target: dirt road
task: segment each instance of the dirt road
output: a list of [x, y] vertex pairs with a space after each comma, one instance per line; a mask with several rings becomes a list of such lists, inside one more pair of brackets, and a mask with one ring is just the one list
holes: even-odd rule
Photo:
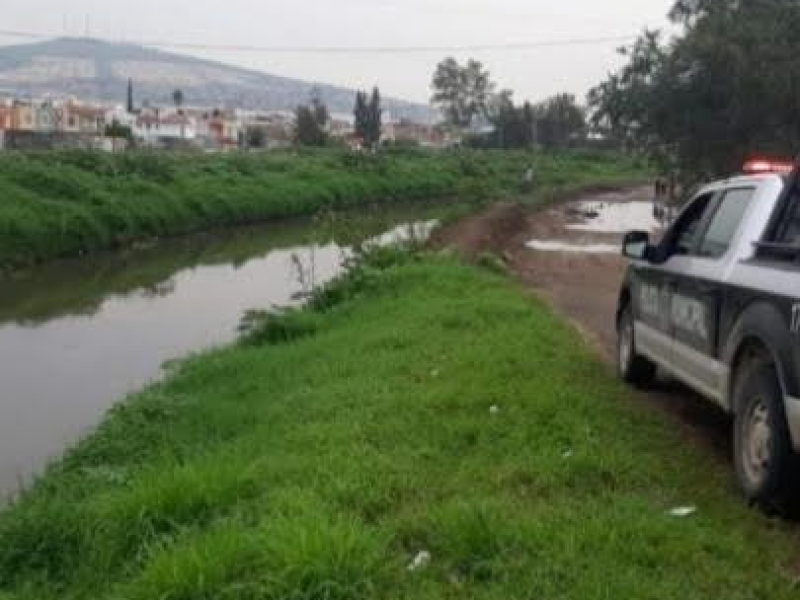
[[[546, 299], [556, 311], [570, 320], [609, 363], [613, 364], [616, 343], [615, 314], [619, 287], [624, 275], [626, 264], [620, 253], [620, 242], [625, 231], [633, 229], [658, 229], [658, 224], [652, 216], [650, 188], [633, 188], [613, 192], [589, 193], [552, 207], [538, 210], [515, 204], [499, 204], [441, 230], [433, 239], [434, 246], [453, 248], [470, 260], [488, 252], [502, 256], [510, 270], [535, 294]], [[643, 395], [652, 406], [669, 413], [686, 433], [698, 443], [713, 450], [724, 461], [730, 460], [730, 420], [709, 403], [674, 382], [663, 381], [655, 391]]]

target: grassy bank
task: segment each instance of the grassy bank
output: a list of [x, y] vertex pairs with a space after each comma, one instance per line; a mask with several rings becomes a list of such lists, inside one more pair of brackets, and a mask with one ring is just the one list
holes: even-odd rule
[[61, 256], [76, 255], [154, 238], [373, 203], [449, 198], [483, 198], [519, 192], [520, 178], [527, 164], [535, 164], [542, 194], [565, 187], [575, 187], [588, 183], [616, 183], [641, 177], [643, 170], [632, 161], [612, 154], [577, 152], [532, 157], [522, 152], [485, 152], [433, 153], [418, 151], [392, 151], [377, 157], [351, 154], [340, 151], [309, 151], [300, 153], [213, 155], [137, 153], [118, 155], [77, 152], [30, 154], [0, 153], [0, 268], [20, 266]]
[[[796, 598], [787, 574], [794, 549], [789, 532], [746, 508], [731, 487], [731, 472], [683, 441], [671, 425], [636, 404], [572, 331], [503, 277], [457, 264], [449, 258], [400, 256], [386, 251], [314, 301], [313, 310], [266, 322], [244, 344], [189, 360], [165, 383], [140, 394], [112, 412], [100, 430], [55, 467], [18, 504], [0, 516], [0, 599], [5, 600], [135, 599], [194, 600], [353, 600], [399, 598], [561, 599]], [[697, 505], [696, 515], [682, 520], [667, 514], [671, 507]]]

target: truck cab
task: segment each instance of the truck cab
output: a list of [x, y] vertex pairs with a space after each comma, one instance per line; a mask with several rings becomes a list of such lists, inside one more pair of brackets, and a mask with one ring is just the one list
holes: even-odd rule
[[788, 174], [790, 167], [761, 163], [744, 175], [710, 183], [694, 194], [658, 243], [652, 244], [646, 232], [631, 232], [624, 237], [623, 254], [632, 260], [620, 292], [617, 315], [619, 374], [625, 381], [643, 387], [651, 384], [658, 368], [675, 377], [734, 416], [736, 465], [739, 483], [746, 496], [757, 503], [771, 502], [785, 490], [800, 446], [800, 272], [800, 239], [777, 240], [776, 233], [796, 218], [800, 234], [800, 190], [798, 173]]

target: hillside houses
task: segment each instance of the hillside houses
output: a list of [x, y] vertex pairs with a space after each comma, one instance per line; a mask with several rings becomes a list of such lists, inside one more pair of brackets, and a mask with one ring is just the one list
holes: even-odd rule
[[382, 141], [400, 144], [411, 144], [429, 148], [441, 148], [456, 145], [459, 141], [457, 137], [447, 132], [445, 128], [412, 122], [405, 119], [390, 121], [384, 124]]
[[[130, 146], [158, 149], [194, 149], [209, 152], [225, 152], [242, 149], [255, 151], [285, 148], [293, 145], [294, 115], [290, 112], [259, 113], [251, 111], [144, 106], [131, 112], [121, 106], [104, 106], [76, 100], [40, 100], [0, 99], [0, 149], [28, 150], [62, 148], [103, 149], [109, 151], [118, 151]], [[449, 142], [439, 128], [386, 118], [384, 125], [384, 142], [412, 143], [425, 147], [443, 147]], [[353, 120], [346, 115], [336, 115], [329, 121], [328, 130], [330, 137], [354, 149], [361, 149], [361, 144], [354, 132]]]
[[[94, 148], [111, 150], [123, 147], [131, 142], [140, 147], [167, 149], [190, 148], [215, 152], [222, 152], [240, 149], [270, 149], [290, 146], [292, 139], [292, 119], [284, 113], [266, 114], [245, 113], [233, 110], [212, 110], [145, 107], [131, 113], [121, 106], [107, 107], [72, 100], [60, 101], [0, 100], [0, 149]], [[125, 145], [110, 142], [107, 137], [126, 131]]]
[[21, 149], [45, 149], [57, 147], [94, 147], [102, 143], [105, 123], [105, 110], [99, 107], [82, 104], [72, 100], [61, 102], [48, 100], [38, 101], [9, 100], [0, 104], [0, 148]]

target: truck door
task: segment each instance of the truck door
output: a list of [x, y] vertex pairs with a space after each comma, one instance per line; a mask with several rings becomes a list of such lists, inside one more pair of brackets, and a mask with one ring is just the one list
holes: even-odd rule
[[685, 267], [685, 259], [692, 254], [716, 194], [709, 193], [700, 196], [690, 202], [667, 233], [655, 251], [652, 262], [635, 265], [633, 291], [636, 322], [636, 336], [638, 351], [668, 368], [672, 366], [674, 357], [673, 300], [678, 277]]
[[731, 265], [730, 250], [755, 194], [753, 187], [729, 188], [714, 198], [706, 211], [692, 245], [685, 253], [672, 262], [669, 279], [672, 287], [670, 317], [672, 326], [673, 352], [672, 362], [676, 374], [713, 399], [721, 401], [723, 366], [719, 359], [719, 324], [725, 298], [724, 281]]

